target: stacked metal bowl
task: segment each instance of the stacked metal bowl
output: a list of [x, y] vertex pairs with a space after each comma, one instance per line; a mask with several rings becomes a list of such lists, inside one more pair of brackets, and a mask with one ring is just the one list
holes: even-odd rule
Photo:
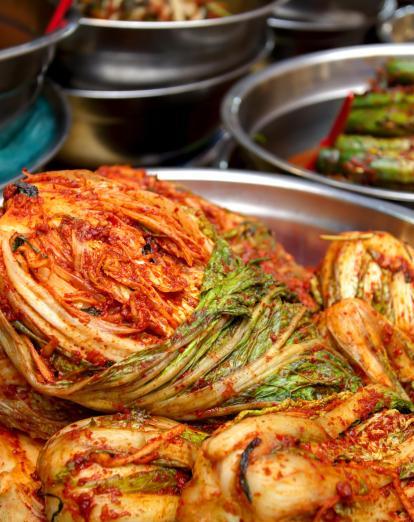
[[[222, 115], [225, 126], [240, 149], [241, 154], [257, 171], [280, 172], [305, 178], [315, 182], [378, 198], [392, 200], [414, 207], [414, 193], [412, 189], [399, 185], [392, 187], [368, 185], [319, 173], [295, 160], [300, 155], [306, 164], [323, 139], [328, 135], [346, 97], [350, 92], [361, 93], [368, 89], [378, 70], [391, 58], [414, 59], [414, 44], [382, 44], [348, 47], [305, 55], [275, 64], [242, 80], [232, 87], [223, 102]], [[232, 149], [232, 142], [223, 145], [217, 164], [223, 166], [227, 165]]]
[[46, 71], [53, 57], [57, 44], [67, 37], [76, 29], [80, 14], [74, 9], [69, 9], [57, 30], [48, 27], [55, 11], [56, 4], [51, 0], [1, 0], [0, 5], [0, 184], [21, 174], [22, 167], [34, 170], [45, 164], [57, 151], [67, 133], [70, 118], [65, 101], [59, 89], [48, 81], [44, 83]]
[[74, 124], [69, 138], [58, 157], [66, 164], [93, 167], [103, 163], [126, 162], [143, 165], [176, 163], [187, 155], [213, 140], [219, 124], [219, 107], [222, 96], [233, 82], [245, 74], [269, 52], [273, 42], [266, 27], [266, 21], [274, 6], [274, 0], [229, 0], [226, 4], [232, 15], [220, 18], [180, 21], [131, 21], [82, 18], [75, 34], [60, 45], [52, 70], [52, 75], [65, 89], [72, 107]]
[[53, 3], [43, 0], [1, 0], [0, 5], [0, 130], [20, 113], [29, 107], [38, 95], [42, 86], [46, 70], [53, 56], [56, 45], [75, 30], [79, 16], [75, 10], [70, 10], [63, 27], [46, 35], [45, 30], [53, 12]]

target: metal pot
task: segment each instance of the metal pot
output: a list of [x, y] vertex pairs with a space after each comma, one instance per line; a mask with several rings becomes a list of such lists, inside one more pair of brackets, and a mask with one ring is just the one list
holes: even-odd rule
[[73, 125], [68, 139], [58, 157], [63, 164], [71, 166], [96, 167], [103, 163], [129, 163], [135, 165], [146, 165], [177, 164], [185, 156], [207, 144], [217, 129], [220, 119], [219, 114], [221, 99], [230, 86], [268, 54], [273, 46], [273, 40], [271, 36], [263, 50], [251, 61], [231, 72], [202, 81], [179, 86], [129, 91], [93, 91], [73, 89], [65, 90], [73, 111]]
[[1, 0], [0, 5], [0, 125], [4, 124], [26, 108], [32, 102], [39, 91], [45, 71], [53, 56], [55, 45], [73, 32], [76, 28], [79, 16], [76, 10], [70, 10], [64, 27], [47, 35], [42, 36], [46, 26], [53, 12], [54, 6], [45, 0]]
[[325, 49], [362, 44], [370, 28], [391, 16], [397, 7], [397, 0], [314, 0], [310, 2], [306, 0], [289, 0], [282, 5], [276, 7], [268, 21], [269, 26], [274, 30], [277, 43], [275, 54], [276, 58], [284, 58]]
[[334, 179], [300, 167], [288, 160], [292, 156], [315, 148], [328, 133], [345, 96], [351, 91], [362, 91], [369, 87], [369, 82], [384, 61], [393, 56], [414, 56], [414, 44], [384, 45], [352, 47], [306, 55], [273, 65], [237, 83], [226, 96], [222, 106], [222, 118], [229, 132], [254, 162], [259, 170], [277, 171], [288, 173], [332, 186], [376, 197], [414, 203], [414, 192], [373, 187]]
[[240, 13], [222, 18], [190, 21], [152, 22], [103, 20], [82, 18], [75, 34], [60, 45], [52, 70], [53, 77], [66, 87], [82, 89], [99, 89], [104, 90], [121, 89], [126, 90], [163, 87], [186, 84], [217, 76], [239, 67], [254, 58], [266, 43], [266, 19], [278, 0], [229, 0], [231, 12]]
[[414, 42], [414, 6], [406, 6], [396, 11], [395, 13], [379, 26], [378, 33], [379, 36], [382, 41], [388, 43], [397, 43]]

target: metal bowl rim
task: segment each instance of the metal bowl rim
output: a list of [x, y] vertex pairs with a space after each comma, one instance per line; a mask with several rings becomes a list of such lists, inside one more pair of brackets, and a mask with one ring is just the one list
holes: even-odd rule
[[1, 50], [0, 51], [0, 61], [5, 60], [34, 52], [43, 48], [53, 45], [57, 43], [74, 32], [78, 26], [80, 18], [80, 14], [77, 9], [71, 7], [66, 17], [66, 25], [60, 29], [56, 30], [49, 34], [38, 37], [28, 42]]
[[221, 107], [221, 115], [223, 123], [229, 132], [241, 146], [273, 166], [291, 174], [333, 187], [380, 198], [391, 199], [397, 201], [414, 202], [414, 192], [408, 192], [367, 186], [335, 180], [309, 170], [298, 167], [287, 161], [271, 153], [253, 141], [243, 128], [238, 117], [239, 108], [243, 98], [251, 92], [258, 85], [265, 82], [276, 74], [277, 76], [293, 70], [303, 65], [311, 65], [330, 62], [348, 58], [367, 58], [381, 56], [401, 56], [414, 55], [414, 43], [406, 43], [402, 44], [379, 44], [347, 47], [331, 50], [317, 52], [291, 59], [270, 66], [262, 71], [252, 74], [236, 83], [228, 92], [224, 98]]
[[345, 190], [326, 186], [306, 180], [288, 177], [282, 174], [266, 174], [251, 170], [244, 171], [235, 169], [225, 170], [206, 168], [175, 168], [164, 167], [160, 168], [147, 168], [147, 172], [158, 177], [163, 180], [184, 182], [199, 181], [212, 181], [218, 183], [222, 182], [229, 183], [237, 183], [249, 185], [275, 187], [300, 192], [304, 192], [322, 196], [373, 210], [397, 218], [414, 225], [414, 211], [406, 207], [386, 201], [381, 201], [358, 194], [353, 194]]
[[111, 20], [104, 20], [96, 18], [81, 17], [79, 24], [82, 27], [89, 27], [109, 29], [124, 29], [165, 30], [182, 29], [203, 28], [233, 24], [244, 22], [254, 18], [264, 17], [268, 14], [272, 12], [276, 5], [287, 0], [270, 0], [266, 5], [234, 15], [216, 18], [198, 20], [157, 22], [149, 21]]
[[378, 28], [378, 34], [381, 40], [387, 43], [393, 43], [394, 41], [392, 37], [392, 23], [408, 15], [414, 15], [414, 5], [407, 5], [396, 10], [393, 15], [392, 15], [381, 23]]
[[253, 65], [267, 56], [274, 47], [275, 39], [274, 35], [268, 31], [266, 43], [256, 56], [246, 63], [228, 72], [202, 80], [185, 84], [152, 89], [126, 90], [94, 90], [86, 89], [64, 88], [64, 92], [69, 96], [80, 98], [94, 99], [101, 100], [105, 99], [118, 100], [155, 97], [184, 94], [188, 92], [210, 88], [238, 77], [250, 69]]
[[278, 18], [274, 11], [272, 16], [268, 18], [268, 25], [274, 29], [279, 29], [297, 31], [320, 32], [326, 32], [326, 33], [357, 30], [374, 24], [378, 21], [389, 19], [396, 12], [397, 6], [397, 0], [387, 0], [384, 4], [382, 9], [376, 15], [366, 19], [365, 21], [358, 24], [350, 25], [352, 24], [325, 24], [314, 21], [310, 22]]

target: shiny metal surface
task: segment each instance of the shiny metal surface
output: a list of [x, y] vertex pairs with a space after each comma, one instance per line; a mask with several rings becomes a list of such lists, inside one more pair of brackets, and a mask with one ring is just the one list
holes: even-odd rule
[[[322, 138], [326, 136], [331, 127], [343, 99], [349, 91], [361, 91], [368, 87], [370, 80], [387, 58], [394, 56], [414, 56], [414, 45], [407, 44], [393, 45], [380, 45], [358, 46], [317, 53], [293, 59], [274, 65], [239, 82], [228, 93], [222, 105], [222, 118], [226, 127], [237, 142], [249, 155], [259, 170], [285, 172], [331, 186], [381, 198], [414, 203], [414, 192], [366, 186], [330, 178], [297, 166], [290, 162], [289, 158], [294, 155], [316, 147]], [[258, 135], [263, 142], [263, 134], [267, 142], [260, 144], [253, 138]]]
[[390, 43], [399, 43], [414, 42], [414, 6], [407, 6], [397, 10], [394, 14], [381, 24], [378, 30], [378, 35], [383, 42]]
[[98, 91], [66, 90], [73, 113], [73, 125], [67, 141], [57, 157], [59, 161], [68, 166], [95, 167], [103, 163], [129, 163], [135, 165], [147, 165], [176, 164], [181, 157], [200, 148], [209, 141], [217, 129], [220, 118], [219, 113], [222, 97], [234, 82], [262, 60], [270, 51], [274, 43], [270, 36], [266, 45], [254, 60], [231, 72], [203, 81], [179, 86], [133, 91]]
[[269, 26], [274, 30], [277, 41], [275, 57], [284, 58], [325, 49], [334, 48], [350, 45], [357, 45], [363, 43], [369, 29], [389, 18], [394, 13], [397, 6], [397, 0], [314, 0], [289, 0], [285, 3], [276, 7], [268, 21]]
[[1, 0], [0, 5], [0, 125], [5, 123], [29, 105], [38, 93], [46, 70], [53, 56], [55, 45], [75, 30], [79, 17], [78, 13], [74, 10], [69, 11], [66, 26], [46, 36], [42, 35], [54, 9], [54, 5], [46, 0]]
[[284, 0], [229, 0], [231, 12], [241, 13], [222, 18], [181, 22], [156, 22], [112, 21], [87, 18], [81, 18], [79, 29], [59, 46], [57, 56], [52, 68], [53, 77], [66, 87], [85, 89], [100, 89], [105, 90], [154, 88], [195, 82], [230, 71], [253, 59], [263, 47], [266, 41], [266, 19], [276, 3]]
[[348, 230], [386, 230], [414, 244], [414, 212], [397, 205], [349, 193], [295, 178], [278, 175], [262, 175], [252, 172], [222, 171], [211, 169], [151, 169], [162, 179], [179, 181], [192, 190], [217, 203], [230, 209], [261, 218], [276, 232], [278, 238], [299, 261], [308, 265], [314, 265], [319, 262], [327, 247], [326, 242], [320, 239], [320, 233], [333, 233]]

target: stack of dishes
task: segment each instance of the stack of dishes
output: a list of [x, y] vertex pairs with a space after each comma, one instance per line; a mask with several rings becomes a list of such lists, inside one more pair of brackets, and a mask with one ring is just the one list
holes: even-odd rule
[[74, 124], [71, 134], [60, 154], [60, 159], [66, 164], [94, 167], [102, 163], [127, 162], [144, 165], [170, 163], [209, 142], [218, 129], [220, 100], [231, 83], [245, 74], [271, 50], [272, 38], [266, 30], [267, 17], [274, 7], [275, 2], [268, 0], [228, 0], [225, 5], [231, 15], [208, 19], [160, 21], [106, 19], [87, 17], [82, 18], [77, 32], [60, 46], [52, 70], [52, 75], [66, 90], [73, 110]]

